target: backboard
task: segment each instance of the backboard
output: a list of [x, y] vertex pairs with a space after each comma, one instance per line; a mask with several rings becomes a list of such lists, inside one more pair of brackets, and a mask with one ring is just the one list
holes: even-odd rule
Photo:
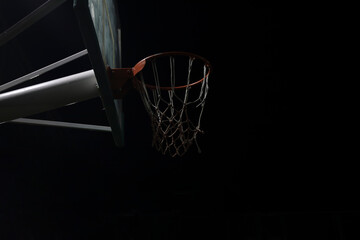
[[74, 11], [79, 23], [80, 30], [92, 64], [99, 87], [100, 93], [106, 112], [108, 120], [112, 130], [114, 141], [117, 146], [123, 146], [124, 142], [124, 123], [121, 100], [114, 100], [106, 67], [115, 68], [121, 68], [121, 36], [117, 4], [116, 0], [74, 0]]

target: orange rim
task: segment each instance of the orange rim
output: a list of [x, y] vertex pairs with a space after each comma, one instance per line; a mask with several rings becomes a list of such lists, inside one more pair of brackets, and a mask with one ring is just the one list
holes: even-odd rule
[[[195, 59], [199, 59], [203, 61], [205, 66], [209, 69], [208, 70], [204, 78], [201, 79], [195, 82], [185, 85], [178, 86], [172, 87], [161, 87], [158, 89], [163, 90], [181, 89], [185, 88], [198, 84], [204, 81], [205, 77], [206, 79], [210, 73], [211, 69], [211, 65], [209, 61], [206, 59], [198, 55], [192, 53], [186, 52], [163, 52], [165, 53], [160, 53], [149, 56], [143, 59], [136, 64], [132, 69], [135, 81], [141, 82], [139, 81], [141, 80], [136, 79], [136, 75], [141, 72], [147, 63], [149, 61], [155, 59], [159, 57], [168, 56], [180, 56], [178, 55], [191, 57]], [[155, 89], [158, 88], [154, 85], [149, 84], [145, 84], [146, 87], [150, 89]]]

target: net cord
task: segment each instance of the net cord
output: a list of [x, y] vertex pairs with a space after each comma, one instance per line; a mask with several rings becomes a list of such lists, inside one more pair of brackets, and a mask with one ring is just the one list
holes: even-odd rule
[[[173, 156], [182, 156], [190, 146], [192, 142], [195, 142], [199, 153], [201, 153], [201, 151], [197, 141], [197, 132], [203, 132], [200, 128], [205, 102], [209, 88], [208, 83], [208, 66], [204, 64], [203, 71], [203, 80], [201, 84], [199, 96], [193, 101], [189, 101], [191, 74], [193, 63], [196, 58], [189, 56], [185, 94], [182, 100], [176, 93], [175, 57], [171, 56], [169, 57], [170, 65], [170, 90], [161, 90], [157, 64], [156, 59], [152, 59], [151, 66], [153, 76], [155, 84], [155, 88], [150, 89], [146, 85], [142, 71], [139, 74], [140, 81], [138, 81], [139, 85], [140, 94], [145, 107], [150, 116], [153, 130], [153, 145], [164, 154], [168, 152]], [[190, 104], [194, 104], [195, 108], [199, 108], [199, 113], [196, 127], [190, 119], [187, 108]], [[176, 109], [174, 99], [177, 99], [182, 105], [180, 108]], [[168, 100], [165, 100], [161, 93], [166, 91], [168, 96]], [[175, 149], [173, 153], [170, 153], [170, 149]], [[159, 106], [162, 101], [165, 105]], [[177, 140], [176, 136], [179, 135]], [[159, 109], [165, 107], [165, 109]]]

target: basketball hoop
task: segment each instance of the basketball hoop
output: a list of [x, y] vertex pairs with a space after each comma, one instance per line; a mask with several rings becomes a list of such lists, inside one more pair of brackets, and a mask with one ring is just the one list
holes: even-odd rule
[[208, 79], [210, 72], [211, 66], [208, 60], [195, 54], [184, 52], [167, 52], [150, 56], [137, 63], [132, 70], [134, 76], [134, 83], [135, 87], [139, 92], [146, 109], [150, 117], [153, 134], [153, 146], [164, 155], [177, 156], [183, 156], [188, 150], [191, 145], [195, 142], [199, 153], [201, 152], [197, 141], [197, 134], [204, 132], [199, 128], [208, 91]]
[[[135, 87], [139, 92], [146, 109], [150, 117], [153, 134], [153, 146], [162, 153], [173, 157], [183, 156], [195, 141], [199, 152], [197, 140], [199, 133], [203, 133], [200, 124], [209, 87], [208, 80], [211, 69], [209, 61], [202, 57], [191, 53], [183, 52], [169, 52], [152, 55], [140, 61], [133, 68], [121, 68], [121, 28], [119, 18], [119, 13], [116, 0], [99, 1], [95, 0], [75, 0], [73, 6], [86, 50], [81, 52], [0, 86], [0, 123], [14, 120], [19, 123], [104, 131], [111, 131], [116, 145], [120, 148], [124, 143], [124, 113], [122, 109], [122, 102], [118, 100], [123, 98], [130, 89]], [[94, 97], [101, 97], [108, 121], [110, 126], [103, 126], [58, 122], [35, 119], [22, 119], [24, 117], [89, 99]], [[86, 71], [32, 86], [3, 93], [2, 92], [73, 60], [86, 54], [88, 54], [93, 70]], [[46, 3], [31, 13], [0, 35], [0, 45], [3, 45], [15, 37], [44, 16], [49, 14], [66, 0], [54, 0]]]
[[134, 86], [139, 92], [145, 107], [150, 117], [153, 134], [152, 145], [164, 155], [177, 156], [183, 156], [195, 141], [199, 153], [201, 152], [197, 142], [197, 135], [204, 132], [200, 128], [200, 124], [208, 91], [208, 80], [211, 68], [209, 61], [202, 57], [191, 53], [183, 52], [166, 52], [150, 56], [140, 61], [132, 68], [107, 69], [114, 98], [123, 98], [127, 92], [131, 87], [130, 80], [132, 80]]

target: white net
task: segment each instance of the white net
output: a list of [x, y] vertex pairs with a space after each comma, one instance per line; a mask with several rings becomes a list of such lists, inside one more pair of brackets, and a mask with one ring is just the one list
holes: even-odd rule
[[149, 60], [149, 64], [137, 75], [136, 80], [137, 86], [148, 114], [150, 115], [153, 134], [153, 146], [164, 155], [177, 156], [183, 156], [195, 141], [199, 152], [201, 152], [196, 139], [198, 134], [203, 132], [200, 128], [200, 124], [209, 87], [208, 80], [210, 69], [210, 65], [203, 60], [191, 55], [174, 55], [165, 56], [154, 58]]

